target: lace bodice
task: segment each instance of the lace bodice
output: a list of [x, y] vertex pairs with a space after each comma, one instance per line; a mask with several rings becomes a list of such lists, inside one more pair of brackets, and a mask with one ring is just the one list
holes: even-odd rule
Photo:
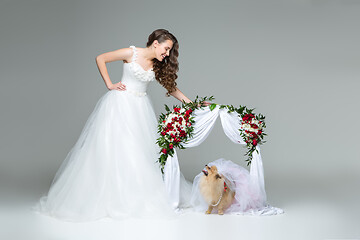
[[155, 80], [155, 74], [152, 68], [148, 70], [147, 71], [143, 69], [141, 65], [140, 65], [136, 62], [137, 58], [137, 50], [135, 46], [131, 46], [129, 47], [133, 50], [133, 54], [131, 62], [127, 63], [124, 63], [123, 74], [121, 82], [126, 85], [126, 90], [124, 90], [139, 96], [145, 96], [146, 92], [147, 86], [150, 82]]

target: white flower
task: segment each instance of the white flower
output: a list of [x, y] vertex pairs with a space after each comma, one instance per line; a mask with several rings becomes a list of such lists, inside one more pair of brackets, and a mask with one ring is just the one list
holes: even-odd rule
[[244, 131], [245, 130], [249, 130], [250, 129], [250, 125], [248, 124], [243, 124]]
[[134, 53], [133, 54], [133, 61], [129, 63], [130, 68], [133, 73], [138, 80], [147, 82], [155, 80], [155, 74], [153, 70], [150, 70], [146, 71], [136, 62], [137, 54], [137, 50], [134, 45], [129, 47], [132, 48]]

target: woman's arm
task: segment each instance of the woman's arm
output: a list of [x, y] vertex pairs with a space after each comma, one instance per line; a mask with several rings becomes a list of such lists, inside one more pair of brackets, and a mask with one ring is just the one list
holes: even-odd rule
[[[176, 87], [176, 91], [175, 91], [169, 94], [172, 96], [182, 102], [183, 100], [187, 103], [192, 103], [192, 101], [185, 96], [176, 86], [175, 89]], [[208, 106], [212, 103], [206, 101], [204, 103], [203, 101], [203, 106]], [[199, 106], [200, 108], [200, 105]]]
[[96, 63], [99, 71], [108, 89], [113, 89], [118, 88], [122, 90], [126, 87], [124, 85], [120, 83], [116, 84], [112, 84], [106, 67], [106, 63], [116, 61], [128, 61], [132, 58], [133, 53], [131, 48], [122, 48], [124, 49], [119, 49], [114, 51], [108, 52], [101, 54], [96, 57]]
[[176, 87], [175, 86], [176, 90], [177, 91], [173, 91], [173, 92], [169, 94], [171, 95], [177, 99], [182, 102], [183, 100], [187, 103], [193, 102], [188, 98]]
[[[185, 96], [176, 86], [175, 89], [176, 87], [176, 91], [175, 91], [169, 94], [176, 98], [180, 101], [182, 102], [183, 99], [186, 103], [192, 103], [192, 101]], [[203, 104], [205, 106], [207, 106], [211, 104], [210, 102], [204, 101]], [[200, 103], [199, 106], [200, 108]]]

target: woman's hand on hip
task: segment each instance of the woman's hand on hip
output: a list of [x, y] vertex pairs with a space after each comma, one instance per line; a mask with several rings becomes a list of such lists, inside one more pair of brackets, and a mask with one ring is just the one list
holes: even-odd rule
[[117, 90], [122, 91], [126, 90], [126, 85], [125, 85], [120, 82], [113, 84], [107, 88], [110, 90]]

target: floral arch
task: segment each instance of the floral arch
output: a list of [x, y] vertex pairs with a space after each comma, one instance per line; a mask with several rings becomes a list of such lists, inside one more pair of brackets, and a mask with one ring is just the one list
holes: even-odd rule
[[250, 175], [252, 180], [262, 197], [262, 208], [250, 213], [254, 215], [270, 215], [282, 213], [282, 209], [277, 208], [270, 206], [267, 202], [265, 188], [263, 164], [259, 145], [264, 143], [263, 138], [266, 134], [264, 133], [265, 123], [265, 117], [260, 114], [256, 115], [252, 113], [254, 109], [250, 109], [241, 106], [237, 109], [231, 105], [224, 105], [214, 104], [204, 107], [203, 102], [207, 100], [214, 100], [213, 96], [200, 99], [197, 97], [193, 103], [185, 103], [180, 107], [175, 106], [172, 110], [165, 105], [168, 114], [161, 114], [159, 121], [158, 131], [160, 135], [157, 142], [161, 150], [159, 160], [162, 170], [166, 189], [169, 195], [174, 208], [178, 208], [181, 204], [181, 189], [182, 181], [186, 181], [181, 172], [176, 151], [176, 147], [183, 149], [200, 145], [208, 136], [212, 130], [218, 117], [220, 117], [222, 127], [226, 135], [233, 143], [247, 146], [248, 150], [246, 154], [248, 157], [247, 162], [250, 167]]

